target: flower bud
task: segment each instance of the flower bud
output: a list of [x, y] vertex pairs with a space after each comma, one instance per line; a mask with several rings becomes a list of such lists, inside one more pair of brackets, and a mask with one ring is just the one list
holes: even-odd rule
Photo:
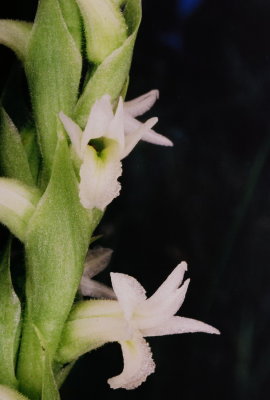
[[38, 190], [29, 186], [25, 185], [18, 181], [6, 178], [0, 178], [0, 222], [7, 226], [14, 235], [18, 237], [22, 241], [24, 241], [28, 223], [33, 213], [40, 198], [40, 195]]
[[98, 64], [102, 62], [103, 60], [123, 43], [127, 37], [127, 26], [124, 17], [121, 12], [120, 7], [110, 0], [76, 0], [80, 9], [84, 22], [86, 41], [86, 46], [88, 58], [93, 63]]

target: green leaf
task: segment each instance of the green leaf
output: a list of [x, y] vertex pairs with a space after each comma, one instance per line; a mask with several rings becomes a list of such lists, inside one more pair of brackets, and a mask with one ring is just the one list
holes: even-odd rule
[[[10, 271], [10, 242], [9, 242], [0, 260], [0, 305], [1, 303], [0, 312], [0, 366], [1, 364], [0, 373], [0, 382], [14, 388], [17, 388], [17, 380], [15, 376], [15, 366], [20, 330], [20, 321], [21, 309], [20, 302], [13, 288]], [[1, 395], [1, 388], [0, 391], [0, 399]]]
[[[35, 324], [46, 341], [50, 353], [52, 357], [56, 351], [64, 323], [70, 311], [81, 277], [85, 257], [93, 229], [88, 212], [81, 206], [78, 193], [78, 183], [73, 168], [69, 150], [65, 139], [59, 139], [50, 181], [46, 190], [38, 205], [27, 234], [26, 243], [27, 271], [26, 289], [27, 307], [27, 321], [24, 327], [18, 372], [22, 387], [32, 385], [36, 394], [40, 393], [42, 378], [40, 368], [40, 363], [36, 354], [36, 345], [31, 324]], [[23, 392], [28, 393], [26, 387]]]
[[113, 51], [97, 68], [86, 86], [75, 108], [75, 119], [83, 129], [86, 124], [90, 110], [95, 101], [106, 93], [112, 96], [112, 100], [116, 100], [120, 94], [124, 86], [129, 73], [134, 45], [141, 18], [141, 4], [140, 0], [129, 0], [125, 7], [124, 13], [125, 19], [129, 29], [129, 35], [122, 46]]
[[1, 385], [0, 386], [0, 399], [3, 400], [29, 400], [29, 399], [21, 394], [15, 390], [14, 390], [7, 386]]
[[98, 64], [102, 62], [105, 58], [123, 43], [127, 36], [127, 27], [120, 8], [110, 0], [76, 0], [83, 16], [86, 41], [86, 49], [89, 61]]
[[0, 43], [12, 49], [16, 54], [19, 59], [23, 62], [25, 59], [29, 40], [32, 27], [33, 24], [28, 22], [11, 20], [5, 19], [7, 20], [0, 20]]
[[7, 178], [0, 178], [0, 222], [7, 226], [14, 235], [18, 237], [21, 241], [25, 241], [25, 236], [28, 224], [36, 208], [36, 206], [40, 198], [40, 194], [37, 189], [26, 185], [16, 180]]
[[17, 179], [29, 185], [33, 185], [34, 181], [31, 173], [27, 158], [24, 147], [22, 143], [21, 138], [15, 126], [3, 108], [1, 106], [0, 111], [0, 144], [1, 142], [0, 151], [0, 166], [3, 173], [6, 177]]
[[57, 130], [60, 125], [58, 117], [58, 113], [62, 111], [70, 115], [76, 102], [81, 73], [82, 61], [80, 53], [66, 25], [58, 0], [40, 0], [36, 17], [29, 44], [28, 53], [26, 58], [25, 67], [31, 93], [33, 109], [39, 137], [39, 141], [46, 171], [49, 178], [57, 142]]

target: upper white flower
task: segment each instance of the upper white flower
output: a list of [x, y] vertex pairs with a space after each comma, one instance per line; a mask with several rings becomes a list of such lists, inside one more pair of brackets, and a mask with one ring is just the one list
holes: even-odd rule
[[84, 131], [71, 119], [62, 112], [59, 116], [71, 140], [75, 161], [79, 169], [80, 178], [79, 189], [80, 200], [83, 206], [88, 209], [97, 208], [103, 210], [119, 194], [121, 186], [118, 180], [122, 173], [122, 169], [121, 160], [129, 154], [141, 138], [142, 139], [157, 144], [168, 146], [172, 145], [171, 141], [165, 137], [155, 132], [151, 129], [159, 119], [152, 118], [143, 123], [140, 122], [134, 118], [149, 110], [154, 103], [158, 96], [158, 91], [154, 90], [146, 94], [124, 104], [121, 96], [114, 114], [111, 100], [109, 95], [105, 95], [95, 102], [92, 108]]
[[144, 289], [134, 277], [119, 273], [111, 273], [112, 286], [117, 300], [91, 300], [82, 302], [75, 306], [70, 316], [66, 327], [59, 359], [63, 362], [67, 362], [92, 349], [100, 346], [107, 342], [119, 342], [122, 349], [124, 364], [124, 368], [121, 374], [108, 380], [109, 385], [113, 388], [134, 389], [146, 380], [147, 376], [154, 372], [155, 366], [150, 348], [144, 337], [196, 332], [204, 332], [214, 334], [219, 334], [218, 330], [211, 326], [199, 321], [175, 315], [183, 303], [189, 283], [188, 279], [181, 286], [187, 266], [183, 261], [174, 270], [154, 294], [147, 299]]

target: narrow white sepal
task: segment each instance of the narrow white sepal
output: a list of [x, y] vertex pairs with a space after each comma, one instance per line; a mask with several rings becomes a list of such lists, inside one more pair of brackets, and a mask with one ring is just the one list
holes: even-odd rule
[[135, 389], [145, 381], [147, 377], [155, 371], [155, 364], [152, 357], [152, 353], [149, 344], [141, 337], [139, 336], [129, 341], [124, 341], [120, 342], [122, 350], [124, 364], [124, 368], [121, 374], [109, 379], [108, 382], [111, 388], [115, 389], [122, 388], [130, 390], [131, 389]]
[[[150, 143], [159, 145], [168, 146], [173, 146], [173, 144], [169, 139], [164, 136], [157, 133], [153, 130], [149, 129], [144, 131], [142, 138], [142, 140], [146, 141]], [[130, 114], [126, 113], [124, 115], [124, 120], [125, 134], [128, 135], [132, 135], [135, 131], [139, 129], [142, 124], [143, 123], [133, 118]]]
[[111, 101], [109, 95], [104, 95], [99, 99], [95, 102], [92, 108], [83, 134], [82, 143], [82, 148], [85, 148], [91, 139], [99, 138], [107, 135], [106, 134], [110, 123], [114, 116], [112, 109]]
[[147, 300], [147, 304], [159, 304], [162, 300], [168, 296], [180, 286], [183, 280], [184, 275], [187, 270], [187, 264], [184, 260], [175, 268], [163, 283], [152, 296], [148, 299]]
[[147, 131], [143, 134], [142, 140], [152, 144], [154, 144], [168, 147], [172, 147], [173, 146], [173, 142], [165, 136], [158, 133], [151, 129]]
[[81, 145], [82, 133], [82, 132], [80, 128], [72, 119], [67, 116], [62, 112], [59, 112], [59, 117], [70, 139], [75, 152], [80, 159], [82, 159]]
[[81, 279], [80, 286], [80, 291], [83, 296], [87, 296], [95, 298], [113, 299], [117, 299], [116, 298], [115, 294], [112, 289], [105, 285], [101, 283], [91, 279], [85, 276], [84, 275]]
[[147, 329], [142, 330], [142, 334], [146, 337], [155, 336], [159, 336], [175, 334], [202, 332], [212, 334], [220, 334], [219, 330], [203, 322], [193, 319], [177, 316], [173, 316], [170, 320], [166, 321], [166, 324], [162, 324], [158, 326]]
[[145, 133], [146, 132], [150, 129], [158, 122], [158, 118], [157, 117], [153, 117], [145, 122], [146, 123], [141, 123], [136, 131], [130, 135], [127, 135], [125, 139], [125, 148], [123, 153], [121, 156], [122, 159], [126, 157], [133, 149], [136, 145], [142, 138]]
[[146, 300], [145, 290], [136, 279], [128, 275], [119, 273], [110, 273], [113, 290], [115, 294], [127, 320], [131, 318], [133, 312], [136, 306], [142, 302]]
[[111, 259], [111, 258], [113, 251], [112, 249], [108, 248], [99, 247], [95, 247], [95, 248], [89, 250], [86, 256], [85, 262], [84, 265], [84, 275], [89, 277], [90, 278], [91, 278], [103, 271], [108, 265]]
[[120, 154], [124, 151], [125, 145], [124, 123], [123, 101], [122, 97], [120, 97], [119, 100], [117, 108], [114, 116], [111, 120], [106, 133], [106, 137], [113, 139], [117, 141], [119, 146], [119, 150]]
[[166, 324], [166, 321], [172, 317], [179, 309], [183, 304], [188, 287], [190, 281], [191, 280], [187, 279], [182, 286], [167, 297], [165, 297], [161, 300], [159, 304], [149, 304], [149, 305], [145, 302], [143, 307], [140, 307], [142, 311], [138, 313], [137, 323], [140, 329], [144, 329], [153, 327], [162, 324]]
[[91, 279], [93, 277], [105, 269], [109, 263], [112, 255], [112, 249], [100, 247], [96, 247], [88, 251], [84, 265], [84, 271], [81, 280], [79, 288], [80, 293], [84, 296], [99, 298], [110, 299], [117, 299], [112, 289], [101, 283]]
[[159, 91], [157, 90], [152, 90], [132, 100], [124, 102], [124, 111], [125, 111], [131, 115], [132, 117], [136, 117], [141, 115], [145, 113], [150, 110], [156, 101], [159, 97]]

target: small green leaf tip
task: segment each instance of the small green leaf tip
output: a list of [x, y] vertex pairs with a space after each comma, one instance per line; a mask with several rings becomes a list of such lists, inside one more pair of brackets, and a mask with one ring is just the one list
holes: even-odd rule
[[0, 151], [0, 166], [2, 174], [9, 178], [17, 179], [22, 182], [33, 186], [34, 182], [33, 178], [28, 161], [26, 152], [19, 133], [16, 127], [8, 115], [2, 107], [0, 107], [0, 144], [1, 142]]
[[8, 387], [9, 386], [0, 385], [0, 399], [3, 400], [29, 400], [29, 399], [18, 392]]
[[19, 59], [24, 62], [26, 56], [28, 44], [32, 27], [32, 23], [21, 21], [10, 20], [0, 20], [0, 43], [8, 47], [13, 50]]
[[80, 9], [83, 18], [86, 37], [86, 48], [89, 61], [99, 65], [110, 53], [121, 45], [127, 37], [127, 27], [123, 16], [119, 7], [115, 3], [110, 0], [76, 0]]

